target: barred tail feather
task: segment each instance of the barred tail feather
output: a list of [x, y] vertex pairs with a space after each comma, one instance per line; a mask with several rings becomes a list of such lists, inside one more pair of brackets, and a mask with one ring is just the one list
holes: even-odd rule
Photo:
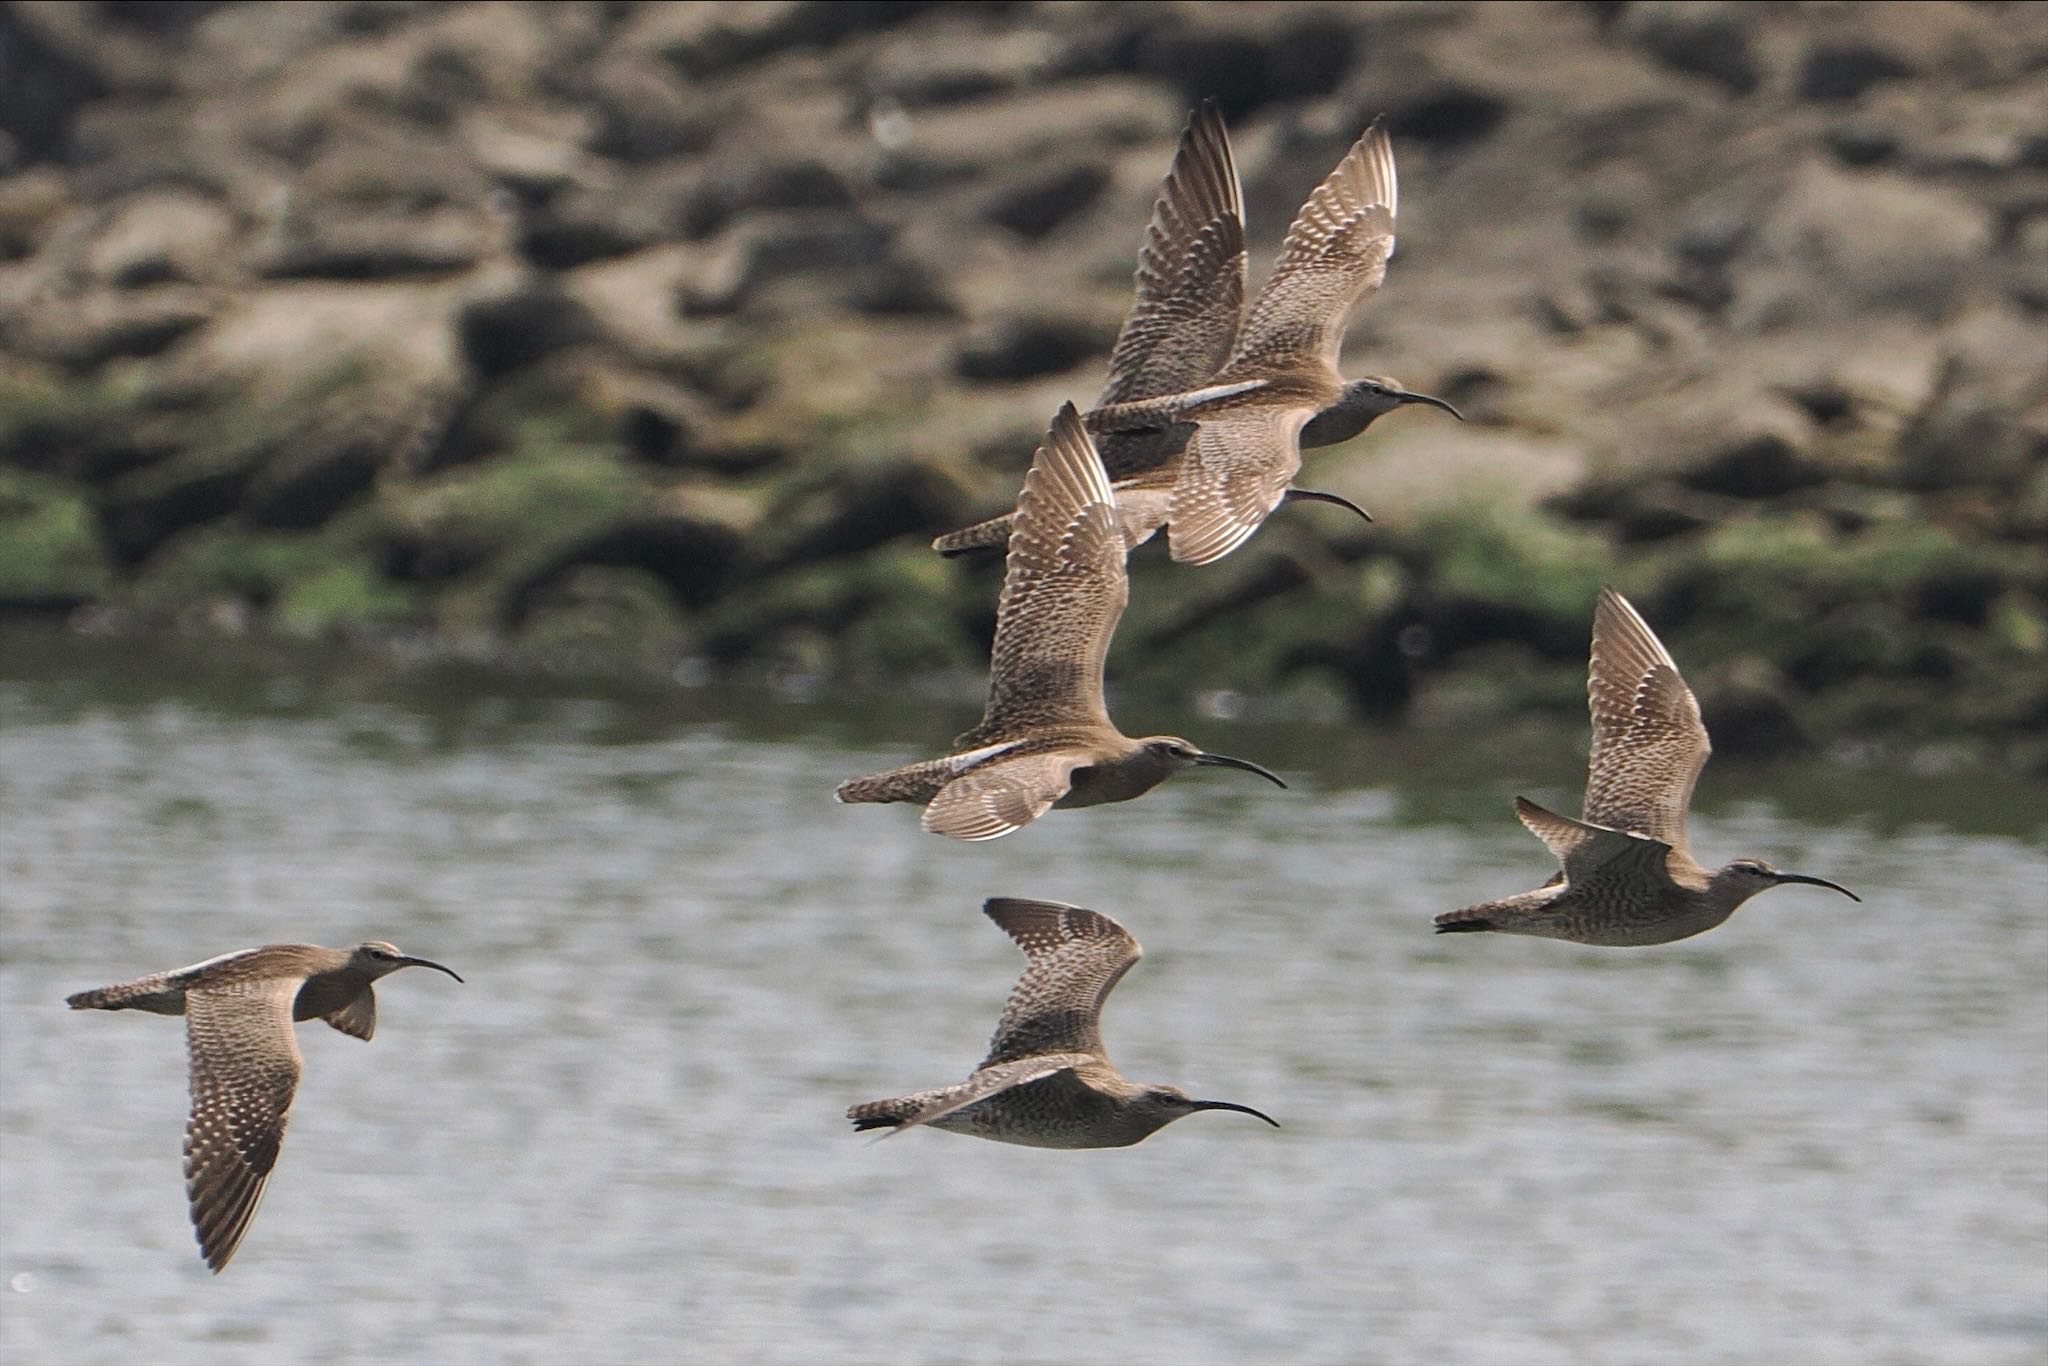
[[165, 975], [160, 974], [129, 982], [75, 993], [66, 998], [67, 1005], [73, 1010], [92, 1009], [113, 1010], [135, 1008], [156, 1010], [160, 1013], [177, 1013], [176, 1003], [181, 993], [169, 983]]
[[933, 549], [942, 555], [951, 557], [977, 550], [1001, 550], [1007, 546], [1011, 530], [1013, 514], [1006, 513], [937, 537], [932, 543]]
[[857, 1132], [878, 1129], [893, 1129], [899, 1127], [923, 1108], [925, 1098], [911, 1096], [874, 1101], [848, 1107], [846, 1115]]
[[957, 774], [953, 760], [937, 760], [919, 763], [842, 782], [835, 791], [836, 800], [842, 803], [928, 802]]

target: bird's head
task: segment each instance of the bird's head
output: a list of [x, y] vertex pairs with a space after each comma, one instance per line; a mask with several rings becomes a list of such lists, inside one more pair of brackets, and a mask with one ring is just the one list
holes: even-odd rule
[[1726, 895], [1732, 894], [1737, 903], [1773, 887], [1790, 883], [1815, 885], [1829, 888], [1860, 902], [1861, 898], [1840, 885], [1824, 879], [1777, 870], [1762, 860], [1746, 858], [1731, 861], [1713, 875], [1712, 886]]
[[451, 969], [430, 960], [404, 955], [393, 945], [384, 941], [366, 941], [354, 949], [351, 964], [374, 979], [409, 966], [428, 967], [447, 974], [459, 982], [464, 980]]
[[1166, 772], [1173, 772], [1190, 765], [1227, 767], [1254, 773], [1282, 788], [1287, 786], [1278, 776], [1261, 766], [1246, 760], [1205, 752], [1184, 739], [1172, 736], [1154, 736], [1138, 741], [1141, 751], [1163, 766]]
[[1173, 1086], [1147, 1086], [1132, 1105], [1133, 1112], [1145, 1126], [1145, 1132], [1149, 1133], [1187, 1115], [1206, 1110], [1228, 1110], [1252, 1115], [1275, 1127], [1281, 1127], [1271, 1117], [1250, 1107], [1230, 1102], [1192, 1099], [1185, 1091]]
[[1347, 383], [1342, 403], [1377, 416], [1401, 406], [1412, 404], [1422, 404], [1442, 410], [1463, 421], [1462, 413], [1448, 401], [1429, 395], [1407, 390], [1397, 380], [1383, 376], [1367, 376]]

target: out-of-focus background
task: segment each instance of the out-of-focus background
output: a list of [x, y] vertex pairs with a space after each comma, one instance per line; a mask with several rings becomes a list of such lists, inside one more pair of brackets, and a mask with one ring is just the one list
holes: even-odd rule
[[[2048, 5], [176, 4], [0, 4], [0, 1359], [42, 1362], [1426, 1362], [1457, 1366], [2039, 1366], [2048, 1332]], [[1388, 117], [1402, 173], [1400, 253], [1352, 334], [1345, 365], [1455, 400], [1470, 421], [1412, 408], [1309, 460], [1307, 479], [1376, 513], [1286, 507], [1237, 555], [1195, 571], [1144, 547], [1108, 674], [1118, 720], [1273, 766], [1291, 790], [1212, 770], [977, 847], [922, 835], [912, 809], [834, 806], [837, 780], [937, 753], [978, 711], [999, 566], [940, 561], [929, 536], [1008, 505], [1049, 414], [1097, 392], [1151, 201], [1189, 108], [1221, 99], [1246, 179], [1256, 282], [1298, 203], [1375, 114]], [[1635, 598], [1699, 691], [1715, 741], [1690, 828], [1704, 861], [1751, 855], [1858, 891], [1776, 890], [1704, 937], [1643, 951], [1429, 932], [1434, 913], [1538, 884], [1555, 866], [1510, 815], [1516, 793], [1571, 811], [1584, 780], [1586, 634], [1600, 582]], [[63, 1010], [65, 994], [257, 943], [372, 938], [455, 967], [386, 979], [372, 1045], [304, 1025], [305, 1079], [270, 1196], [227, 1274], [210, 1277], [191, 1246], [177, 1161], [186, 1090], [178, 1021]], [[964, 1076], [1023, 960], [975, 911], [987, 895], [1058, 897], [1116, 915], [1147, 945], [1105, 1025], [1126, 1074], [1264, 1108], [1286, 1127], [1203, 1114], [1125, 1152], [1044, 1153], [935, 1133], [857, 1140], [843, 1107]]]
[[1226, 109], [1244, 175], [1256, 282], [1299, 202], [1375, 114], [1388, 116], [1403, 178], [1399, 259], [1352, 332], [1345, 365], [1451, 398], [1471, 422], [1413, 408], [1310, 460], [1308, 478], [1372, 509], [1372, 528], [1325, 508], [1288, 508], [1228, 563], [1184, 574], [1147, 551], [1113, 671], [1120, 687], [1184, 697], [1192, 685], [1319, 713], [1448, 720], [1574, 705], [1591, 598], [1603, 579], [1629, 590], [1696, 675], [1723, 753], [1940, 746], [2037, 770], [2048, 764], [2048, 11], [2030, 4], [769, 4], [15, 3], [0, 8], [0, 609], [116, 629], [385, 638], [422, 629], [469, 643], [894, 685], [904, 676], [980, 670], [999, 569], [935, 562], [929, 536], [1007, 505], [1052, 410], [1097, 392], [1151, 201], [1188, 108], [1210, 94]]

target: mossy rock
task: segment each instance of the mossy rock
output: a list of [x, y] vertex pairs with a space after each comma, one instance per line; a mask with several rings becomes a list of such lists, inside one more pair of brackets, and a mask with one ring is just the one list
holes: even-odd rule
[[114, 578], [91, 505], [83, 490], [64, 480], [0, 466], [0, 604], [58, 608], [81, 605], [101, 597]]
[[832, 669], [860, 676], [899, 676], [907, 671], [986, 666], [986, 645], [970, 628], [982, 593], [924, 545], [904, 544], [848, 561], [797, 566], [737, 588], [706, 617], [708, 648], [722, 661], [810, 659], [819, 652], [805, 641], [827, 640]]
[[359, 508], [313, 533], [250, 529], [235, 523], [221, 523], [187, 532], [164, 550], [127, 593], [127, 602], [151, 616], [172, 617], [199, 603], [232, 600], [258, 610], [277, 630], [296, 635], [330, 635], [353, 628], [416, 620], [421, 612], [416, 588], [385, 577], [379, 547], [383, 526], [374, 508]]
[[1489, 504], [1465, 503], [1429, 513], [1408, 535], [1427, 570], [1429, 585], [1439, 595], [1514, 606], [1557, 622], [1579, 625], [1587, 622], [1601, 586], [1616, 577], [1614, 554], [1605, 539], [1594, 532], [1522, 510], [1506, 511]]
[[459, 567], [456, 581], [437, 603], [440, 625], [461, 630], [494, 629], [504, 621], [512, 591], [557, 561], [566, 549], [607, 525], [645, 512], [658, 490], [619, 448], [558, 442], [556, 429], [534, 422], [523, 427], [521, 444], [491, 459], [452, 470], [418, 484], [386, 484], [379, 495], [397, 536], [419, 557], [437, 559]]
[[555, 579], [529, 605], [514, 636], [519, 646], [550, 652], [562, 651], [625, 658], [643, 658], [677, 651], [690, 637], [689, 625], [665, 582], [645, 570], [599, 565], [579, 565]]

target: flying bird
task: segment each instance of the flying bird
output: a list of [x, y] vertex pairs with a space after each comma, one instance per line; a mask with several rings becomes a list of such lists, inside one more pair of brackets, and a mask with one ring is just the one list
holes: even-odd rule
[[1778, 871], [1759, 859], [1741, 858], [1713, 871], [1694, 861], [1684, 825], [1695, 784], [1711, 749], [1696, 701], [1669, 654], [1636, 609], [1613, 589], [1603, 589], [1595, 614], [1588, 690], [1593, 729], [1589, 777], [1581, 818], [1574, 820], [1517, 797], [1517, 816], [1558, 858], [1563, 873], [1541, 888], [1440, 915], [1435, 922], [1438, 933], [1493, 931], [1615, 946], [1662, 944], [1696, 935], [1723, 923], [1746, 899], [1781, 884], [1825, 886], [1860, 901], [1851, 891], [1825, 879]]
[[349, 1036], [369, 1041], [376, 1025], [375, 981], [406, 966], [426, 966], [463, 980], [442, 964], [402, 954], [390, 943], [370, 940], [350, 950], [298, 944], [273, 945], [227, 954], [185, 967], [69, 996], [71, 1009], [136, 1010], [186, 1017], [192, 1106], [184, 1146], [184, 1169], [194, 1231], [206, 1264], [217, 1273], [225, 1268], [248, 1230], [277, 1158], [302, 1067], [293, 1022], [319, 1018]]
[[993, 898], [983, 910], [1027, 954], [1028, 967], [1012, 991], [984, 1060], [963, 1084], [852, 1106], [846, 1113], [857, 1131], [885, 1128], [899, 1131], [922, 1125], [1020, 1145], [1068, 1149], [1130, 1146], [1176, 1120], [1203, 1110], [1233, 1110], [1279, 1125], [1263, 1112], [1230, 1102], [1191, 1099], [1181, 1088], [1128, 1082], [1108, 1060], [1099, 1030], [1105, 998], [1142, 955], [1138, 942], [1117, 922], [1095, 911], [1048, 901]]
[[1104, 665], [1111, 639], [1128, 599], [1125, 540], [1106, 473], [1078, 413], [1071, 403], [1062, 406], [1027, 474], [1011, 530], [1005, 580], [999, 599], [988, 698], [980, 724], [957, 738], [948, 756], [848, 781], [835, 792], [840, 802], [925, 802], [924, 829], [961, 840], [983, 840], [1009, 834], [1055, 806], [1068, 808], [1131, 800], [1187, 766], [1221, 766], [1249, 771], [1285, 788], [1279, 777], [1249, 761], [1208, 753], [1176, 736], [1126, 737], [1108, 717], [1104, 697]]

